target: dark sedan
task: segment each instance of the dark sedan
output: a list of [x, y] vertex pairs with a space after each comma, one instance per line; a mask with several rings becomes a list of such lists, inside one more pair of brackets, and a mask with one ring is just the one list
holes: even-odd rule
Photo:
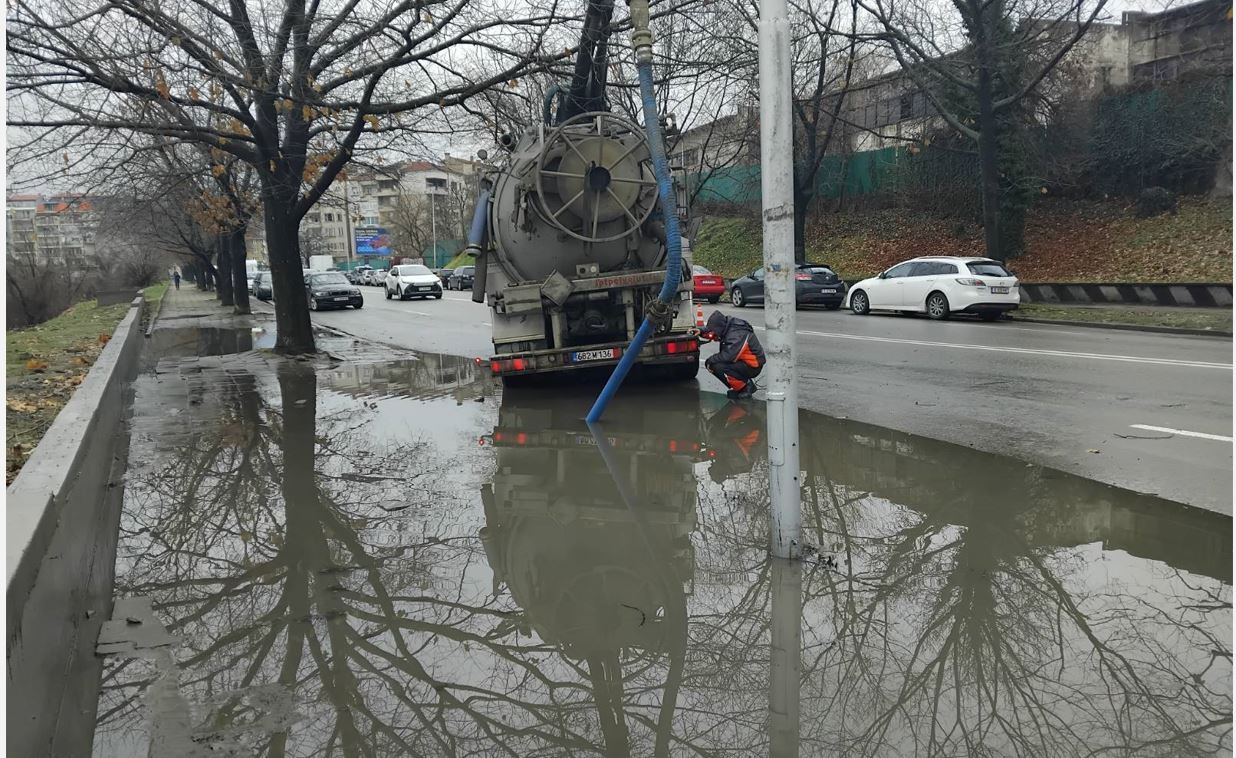
[[273, 299], [273, 293], [272, 274], [268, 271], [258, 272], [255, 278], [253, 289], [253, 293], [256, 298], [261, 301], [269, 301]]
[[447, 284], [448, 289], [455, 290], [467, 290], [472, 288], [474, 280], [475, 270], [475, 266], [460, 266], [454, 270]]
[[448, 268], [443, 268], [436, 271], [435, 272], [438, 276], [443, 287], [448, 287], [449, 281], [455, 270]]
[[[831, 310], [839, 309], [846, 295], [846, 285], [827, 264], [806, 263], [796, 264], [796, 305], [821, 305]], [[760, 268], [748, 275], [734, 281], [730, 290], [731, 302], [737, 307], [764, 304], [764, 269]]]
[[351, 284], [341, 272], [316, 272], [306, 276], [306, 291], [310, 310], [318, 310], [335, 307], [342, 308], [350, 306], [360, 309], [363, 305], [363, 298], [359, 288]]

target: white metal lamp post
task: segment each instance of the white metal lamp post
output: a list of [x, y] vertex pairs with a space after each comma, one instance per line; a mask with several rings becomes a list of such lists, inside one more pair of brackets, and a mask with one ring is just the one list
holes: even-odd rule
[[795, 363], [796, 323], [796, 292], [793, 226], [793, 130], [791, 115], [790, 35], [786, 0], [760, 0], [759, 53], [763, 251], [765, 270], [765, 324], [766, 328], [768, 433], [771, 515], [771, 552], [778, 558], [797, 558], [801, 532], [797, 375]]

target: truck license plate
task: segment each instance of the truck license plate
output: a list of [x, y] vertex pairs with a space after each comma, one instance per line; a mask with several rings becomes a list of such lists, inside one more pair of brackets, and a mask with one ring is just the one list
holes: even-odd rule
[[615, 357], [615, 350], [612, 348], [609, 349], [573, 352], [571, 357], [573, 362], [583, 362], [599, 360], [612, 359]]

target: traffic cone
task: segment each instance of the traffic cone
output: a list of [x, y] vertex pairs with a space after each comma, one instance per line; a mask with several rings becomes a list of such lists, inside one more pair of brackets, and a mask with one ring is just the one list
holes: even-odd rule
[[703, 305], [697, 304], [696, 311], [696, 328], [702, 328], [705, 324], [704, 316], [702, 306]]

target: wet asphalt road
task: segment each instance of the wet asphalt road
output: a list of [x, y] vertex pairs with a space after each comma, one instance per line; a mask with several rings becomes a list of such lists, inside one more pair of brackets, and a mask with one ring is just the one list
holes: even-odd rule
[[[988, 323], [959, 319], [942, 323], [902, 316], [857, 317], [843, 311], [799, 311], [798, 323], [801, 408], [1021, 458], [1126, 488], [1232, 514], [1232, 444], [1228, 441], [1179, 433], [1232, 437], [1232, 342], [1224, 339], [1014, 323]], [[461, 292], [446, 292], [442, 300], [385, 301], [379, 288], [365, 288], [365, 309], [314, 314], [315, 321], [361, 338], [402, 348], [484, 357], [490, 354], [488, 310]], [[726, 313], [739, 314], [760, 328], [763, 311], [720, 306]], [[707, 376], [700, 383], [707, 390], [720, 390]], [[1171, 431], [1139, 429], [1135, 425], [1165, 428]]]

